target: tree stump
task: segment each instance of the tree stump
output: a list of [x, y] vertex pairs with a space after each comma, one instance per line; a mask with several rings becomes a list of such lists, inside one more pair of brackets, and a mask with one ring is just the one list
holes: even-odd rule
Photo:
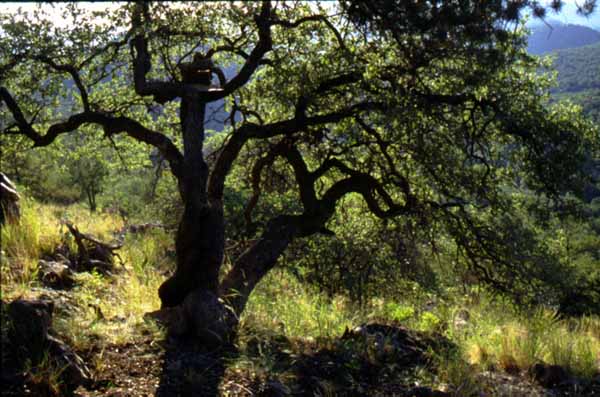
[[18, 222], [20, 215], [20, 207], [19, 203], [20, 197], [13, 182], [3, 173], [0, 172], [0, 226], [6, 222], [4, 221], [13, 222]]

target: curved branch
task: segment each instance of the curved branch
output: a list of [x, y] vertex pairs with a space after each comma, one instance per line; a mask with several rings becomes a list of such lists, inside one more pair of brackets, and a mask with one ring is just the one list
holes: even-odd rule
[[209, 180], [208, 191], [209, 197], [214, 200], [222, 200], [225, 179], [239, 153], [246, 142], [250, 139], [265, 139], [277, 136], [286, 135], [291, 135], [312, 126], [330, 123], [334, 123], [355, 115], [362, 111], [371, 110], [379, 110], [384, 109], [384, 104], [369, 102], [354, 105], [331, 113], [309, 117], [296, 117], [283, 121], [261, 125], [247, 122], [234, 132], [228, 142], [224, 147], [216, 161]]
[[272, 41], [270, 29], [271, 23], [270, 19], [271, 13], [271, 3], [265, 0], [262, 5], [260, 14], [255, 19], [258, 27], [259, 41], [246, 59], [246, 61], [236, 76], [231, 79], [223, 88], [223, 92], [219, 93], [220, 97], [222, 98], [230, 94], [247, 83], [260, 64], [263, 57], [272, 47]]
[[277, 20], [271, 22], [272, 25], [277, 25], [282, 26], [288, 28], [294, 28], [299, 26], [304, 23], [309, 22], [321, 22], [325, 24], [331, 31], [334, 35], [337, 41], [340, 48], [347, 54], [351, 53], [345, 44], [341, 34], [333, 24], [329, 20], [326, 16], [322, 15], [309, 15], [311, 16], [302, 17], [295, 21]]
[[[380, 218], [387, 218], [410, 213], [416, 210], [417, 202], [416, 198], [412, 194], [405, 195], [405, 203], [401, 205], [395, 202], [382, 184], [372, 175], [351, 169], [338, 159], [328, 159], [317, 170], [313, 172], [313, 176], [318, 175], [322, 175], [330, 169], [336, 168], [343, 173], [350, 176], [333, 184], [325, 193], [320, 201], [323, 205], [334, 206], [344, 196], [349, 193], [359, 193], [365, 201], [371, 212]], [[380, 205], [375, 194], [375, 192], [388, 208], [384, 210]]]
[[169, 138], [161, 133], [148, 129], [138, 122], [125, 116], [113, 117], [101, 112], [85, 111], [71, 116], [65, 121], [53, 124], [49, 127], [44, 135], [39, 134], [26, 119], [17, 103], [5, 87], [0, 87], [0, 98], [6, 103], [16, 122], [18, 130], [14, 132], [25, 136], [34, 142], [34, 147], [48, 146], [61, 134], [73, 131], [85, 124], [97, 124], [102, 126], [107, 137], [123, 132], [139, 141], [156, 147], [167, 160], [171, 168], [172, 173], [179, 179], [182, 173], [182, 167], [183, 157], [179, 150]]
[[87, 90], [84, 85], [79, 74], [79, 70], [74, 66], [70, 64], [58, 64], [53, 60], [46, 56], [40, 55], [33, 58], [50, 66], [55, 70], [61, 72], [66, 72], [70, 74], [74, 82], [80, 93], [83, 107], [84, 111], [90, 111], [90, 107]]
[[314, 213], [317, 209], [317, 198], [314, 186], [315, 178], [311, 174], [300, 152], [293, 142], [286, 142], [282, 154], [293, 168], [298, 188], [299, 188], [300, 198], [305, 210], [305, 213]]
[[261, 193], [261, 189], [260, 185], [262, 172], [264, 168], [273, 164], [278, 154], [278, 152], [275, 147], [265, 156], [256, 161], [252, 170], [251, 177], [251, 183], [253, 192], [244, 210], [244, 217], [246, 221], [246, 227], [250, 230], [252, 226], [252, 212], [258, 203]]

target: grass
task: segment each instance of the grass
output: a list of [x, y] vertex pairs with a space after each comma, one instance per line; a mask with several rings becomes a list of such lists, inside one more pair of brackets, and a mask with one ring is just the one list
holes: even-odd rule
[[600, 325], [600, 319], [596, 317], [585, 317], [578, 319], [560, 319], [553, 310], [541, 308], [527, 313], [520, 313], [506, 303], [498, 302], [488, 302], [469, 308], [472, 320], [465, 326], [451, 328], [449, 332], [453, 340], [458, 342], [465, 354], [466, 361], [479, 366], [483, 369], [497, 367], [516, 372], [524, 373], [537, 362], [560, 365], [574, 375], [585, 378], [591, 378], [600, 371], [600, 340], [597, 330]]
[[[85, 350], [100, 339], [105, 343], [122, 343], [134, 339], [141, 331], [155, 333], [159, 331], [156, 325], [143, 320], [143, 313], [158, 309], [160, 305], [156, 291], [163, 277], [158, 270], [169, 266], [164, 254], [165, 247], [173, 240], [161, 232], [156, 232], [142, 238], [128, 236], [127, 241], [120, 254], [125, 262], [125, 270], [113, 278], [94, 273], [80, 273], [76, 275], [76, 286], [70, 293], [76, 308], [69, 317], [55, 316], [54, 328], [71, 342], [77, 350]], [[37, 261], [46, 253], [51, 253], [59, 245], [65, 242], [75, 249], [75, 245], [62, 222], [68, 219], [83, 232], [94, 236], [104, 241], [114, 240], [114, 233], [123, 227], [122, 220], [110, 214], [96, 213], [92, 214], [84, 207], [79, 205], [71, 206], [44, 204], [26, 198], [20, 202], [22, 215], [18, 224], [7, 224], [1, 228], [2, 246], [2, 299], [9, 300], [19, 297], [36, 297], [31, 287], [40, 287], [36, 277]]]
[[347, 327], [352, 327], [359, 321], [361, 314], [355, 312], [346, 300], [340, 297], [330, 300], [310, 286], [303, 285], [289, 273], [276, 269], [266, 276], [251, 296], [246, 309], [241, 319], [242, 327], [250, 329], [257, 328], [263, 330], [271, 330], [290, 338], [326, 339], [341, 335]]
[[[489, 299], [482, 293], [473, 300], [458, 296], [425, 310], [425, 303], [416, 299], [399, 302], [377, 298], [360, 308], [341, 297], [328, 298], [313, 287], [302, 284], [288, 272], [276, 268], [259, 285], [252, 295], [241, 319], [241, 329], [238, 342], [241, 354], [230, 362], [230, 371], [267, 379], [277, 373], [282, 382], [293, 381], [293, 377], [279, 366], [277, 351], [269, 347], [279, 343], [281, 348], [294, 354], [300, 354], [308, 348], [313, 350], [332, 348], [346, 329], [371, 321], [394, 323], [435, 335], [444, 335], [458, 346], [454, 352], [432, 352], [432, 367], [415, 369], [415, 376], [434, 387], [447, 389], [456, 396], [471, 396], [484, 387], [477, 374], [492, 369], [526, 375], [528, 367], [539, 361], [560, 365], [576, 376], [589, 379], [600, 373], [600, 318], [593, 316], [574, 319], [561, 319], [549, 308], [522, 313], [507, 302]], [[174, 267], [173, 236], [159, 229], [142, 235], [128, 235], [120, 253], [125, 263], [125, 269], [114, 276], [105, 276], [95, 273], [79, 273], [76, 277], [76, 286], [70, 293], [75, 309], [66, 314], [57, 313], [53, 327], [79, 351], [95, 349], [94, 365], [97, 369], [104, 365], [102, 352], [107, 345], [131, 342], [143, 335], [159, 339], [163, 337], [162, 331], [154, 323], [143, 320], [145, 313], [158, 309], [160, 305], [157, 290], [166, 272]], [[20, 296], [33, 297], [32, 287], [39, 287], [35, 270], [40, 257], [66, 241], [66, 231], [61, 221], [69, 218], [82, 232], [91, 234], [105, 241], [113, 240], [114, 232], [123, 227], [122, 220], [109, 214], [92, 214], [84, 207], [41, 204], [29, 199], [23, 199], [21, 223], [4, 225], [1, 230], [2, 250], [0, 261], [2, 268], [1, 297], [6, 301]]]

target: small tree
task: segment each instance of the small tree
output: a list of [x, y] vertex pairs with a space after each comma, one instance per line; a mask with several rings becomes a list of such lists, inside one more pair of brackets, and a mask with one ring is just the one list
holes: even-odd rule
[[[541, 15], [537, 1], [381, 2], [365, 7], [359, 2], [326, 8], [308, 3], [199, 3], [173, 6], [166, 3], [130, 3], [113, 12], [90, 14], [69, 3], [65, 15], [76, 23], [68, 27], [56, 27], [40, 13], [29, 17], [2, 15], [0, 50], [2, 133], [28, 136], [37, 147], [51, 144], [58, 136], [86, 125], [98, 125], [109, 138], [121, 133], [159, 149], [176, 179], [184, 209], [176, 236], [177, 270], [158, 290], [164, 307], [182, 306], [191, 326], [200, 334], [221, 314], [229, 319], [210, 331], [225, 336], [235, 329], [236, 322], [215, 298], [220, 296], [238, 316], [244, 309], [250, 294], [294, 239], [324, 232], [341, 199], [349, 195], [359, 196], [376, 217], [419, 216], [424, 226], [435, 224], [448, 230], [481, 278], [506, 290], [512, 283], [501, 276], [521, 269], [511, 259], [511, 248], [498, 246], [498, 232], [476, 217], [476, 209], [486, 208], [492, 214], [506, 211], [510, 201], [503, 192], [515, 173], [523, 176], [529, 188], [554, 196], [575, 185], [585, 142], [591, 132], [570, 108], [546, 107], [543, 85], [535, 75], [536, 61], [525, 54], [523, 36], [512, 31], [521, 11], [528, 6]], [[245, 211], [250, 226], [253, 210], [268, 184], [295, 194], [295, 205], [250, 228], [257, 238], [220, 280], [219, 274], [223, 263], [226, 228], [223, 206], [226, 179], [236, 163], [249, 170], [253, 192]], [[204, 149], [206, 105], [224, 100], [230, 115], [223, 144], [209, 162]], [[71, 99], [69, 109], [55, 107], [62, 100]], [[231, 78], [223, 72], [223, 66], [237, 70]]]
[[108, 168], [104, 162], [95, 157], [79, 157], [69, 162], [68, 167], [68, 171], [72, 182], [80, 188], [83, 197], [85, 197], [89, 206], [91, 212], [96, 211], [97, 207], [96, 197], [102, 190], [102, 186], [106, 177], [108, 176]]

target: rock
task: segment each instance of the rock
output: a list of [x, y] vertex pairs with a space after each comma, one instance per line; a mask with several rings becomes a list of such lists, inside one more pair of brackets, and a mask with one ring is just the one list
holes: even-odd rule
[[467, 326], [470, 319], [470, 315], [469, 311], [465, 309], [461, 309], [455, 314], [453, 322], [454, 328], [461, 329], [461, 328], [465, 328]]
[[48, 348], [49, 354], [57, 364], [57, 368], [65, 369], [61, 373], [61, 380], [65, 386], [67, 386], [69, 390], [74, 390], [80, 385], [90, 385], [92, 380], [91, 373], [80, 356], [73, 352], [70, 347], [60, 340], [48, 334], [49, 350]]
[[90, 260], [80, 262], [78, 266], [77, 271], [82, 272], [90, 272], [95, 271], [101, 274], [105, 275], [110, 274], [113, 269], [112, 262], [109, 262], [97, 259], [88, 259]]
[[44, 355], [47, 345], [47, 338], [52, 319], [52, 313], [55, 305], [50, 301], [37, 301], [15, 300], [8, 305], [8, 316], [10, 322], [9, 335], [9, 339], [11, 342], [11, 347], [14, 351], [19, 364], [25, 364], [25, 361], [29, 360], [33, 363], [40, 362]]
[[[15, 368], [11, 368], [11, 372], [21, 372], [28, 371], [30, 380], [35, 380], [36, 386], [42, 390], [50, 384], [40, 383], [40, 377], [35, 375], [38, 364], [45, 368], [49, 365], [55, 370], [58, 377], [57, 382], [60, 386], [62, 395], [69, 395], [80, 385], [88, 385], [91, 380], [90, 372], [80, 357], [67, 345], [59, 339], [51, 334], [52, 315], [55, 304], [51, 301], [37, 300], [29, 301], [20, 299], [14, 301], [7, 305], [7, 319], [9, 323], [8, 339], [3, 347], [11, 350], [11, 356], [15, 358], [14, 363]], [[5, 373], [3, 368], [3, 379]]]
[[449, 341], [441, 336], [431, 337], [421, 333], [413, 331], [401, 326], [396, 326], [374, 323], [370, 323], [361, 325], [351, 330], [346, 330], [341, 340], [354, 340], [367, 345], [374, 349], [375, 355], [379, 361], [400, 363], [409, 365], [416, 364], [422, 364], [428, 362], [427, 353], [428, 349], [439, 350], [437, 349], [448, 350], [453, 348]]
[[195, 290], [188, 295], [184, 300], [182, 304], [182, 313], [185, 319], [186, 324], [201, 343], [209, 345], [220, 345], [225, 344], [231, 341], [237, 320], [235, 316], [219, 299], [216, 295], [209, 291], [205, 290]]
[[13, 182], [3, 173], [1, 171], [0, 173], [0, 225], [6, 221], [13, 222], [18, 222], [20, 215], [20, 207], [19, 203], [20, 197]]
[[46, 286], [56, 289], [70, 289], [74, 284], [73, 273], [69, 266], [64, 263], [51, 261], [40, 260], [38, 264], [38, 279]]
[[141, 224], [136, 224], [130, 225], [124, 229], [131, 233], [135, 234], [136, 233], [144, 233], [150, 230], [151, 229], [159, 228], [163, 228], [164, 230], [164, 225], [163, 225], [159, 223], [145, 223]]
[[548, 388], [555, 387], [564, 383], [568, 382], [570, 377], [567, 372], [563, 367], [556, 365], [550, 365], [543, 363], [536, 363], [529, 369], [529, 373], [532, 378], [543, 387]]

